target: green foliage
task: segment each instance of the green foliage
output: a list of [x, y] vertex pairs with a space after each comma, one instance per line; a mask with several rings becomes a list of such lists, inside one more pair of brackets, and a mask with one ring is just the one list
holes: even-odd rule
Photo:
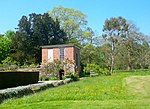
[[[15, 32], [11, 30], [6, 31], [4, 35], [0, 35], [0, 62], [1, 66], [5, 66], [9, 69], [8, 65], [16, 65], [25, 67], [29, 67], [29, 65], [36, 65], [41, 63], [41, 51], [40, 47], [43, 45], [59, 44], [68, 43], [73, 43], [81, 46], [80, 54], [81, 66], [81, 71], [80, 76], [85, 76], [83, 69], [89, 64], [93, 64], [97, 65], [102, 69], [100, 69], [95, 66], [96, 72], [100, 72], [97, 74], [101, 74], [100, 71], [107, 75], [108, 74], [106, 68], [112, 72], [113, 69], [117, 70], [121, 70], [146, 69], [150, 66], [150, 47], [148, 41], [148, 36], [145, 35], [139, 32], [139, 30], [133, 22], [128, 22], [125, 18], [121, 17], [111, 17], [110, 19], [106, 19], [103, 26], [103, 34], [104, 35], [100, 36], [94, 31], [89, 27], [87, 25], [86, 15], [79, 10], [71, 8], [67, 8], [60, 6], [54, 8], [47, 13], [39, 14], [33, 13], [28, 16], [22, 16], [19, 21], [17, 30]], [[56, 69], [50, 72], [58, 72]], [[45, 72], [49, 72], [47, 69]], [[50, 66], [55, 66], [51, 65]]]
[[[6, 64], [6, 62], [4, 62], [8, 60], [7, 57], [9, 57], [11, 48], [11, 40], [14, 36], [15, 35], [14, 31], [9, 30], [7, 31], [6, 32], [4, 35], [0, 35], [0, 63], [4, 64], [2, 63]], [[10, 64], [10, 61], [9, 62]]]
[[46, 76], [49, 80], [54, 79], [54, 80], [59, 78], [59, 71], [64, 69], [65, 66], [66, 74], [65, 76], [69, 76], [69, 77], [74, 73], [76, 72], [73, 72], [74, 64], [75, 63], [68, 59], [63, 60], [65, 61], [61, 61], [57, 59], [52, 62], [48, 62], [43, 65], [41, 70], [42, 74]]
[[79, 77], [86, 77], [86, 73], [83, 71], [82, 70], [79, 74]]
[[94, 45], [98, 45], [96, 46], [100, 45], [99, 39], [100, 41], [100, 36], [97, 35], [96, 32], [93, 31], [92, 28], [88, 27], [83, 31], [81, 44], [84, 45], [93, 44]]
[[[95, 58], [94, 56], [95, 54], [95, 48], [92, 44], [88, 44], [84, 46], [83, 47], [81, 50], [81, 61], [83, 64], [87, 64], [88, 63], [89, 64], [93, 62], [92, 60]], [[96, 57], [96, 58], [97, 58], [98, 57]]]
[[23, 17], [19, 20], [18, 29], [17, 29], [15, 37], [12, 38], [12, 43], [11, 48], [12, 46], [11, 54], [11, 58], [12, 56], [14, 60], [18, 61], [22, 65], [25, 63], [29, 64], [36, 63], [40, 63], [41, 55], [40, 47], [43, 45], [60, 44], [65, 43], [67, 40], [66, 34], [61, 28], [60, 30], [60, 25], [58, 20], [54, 21], [51, 17], [49, 17], [48, 13], [41, 14], [37, 14], [33, 13], [28, 15], [30, 16], [29, 17], [25, 16], [21, 16]]
[[11, 40], [14, 36], [15, 38], [15, 32], [11, 30], [8, 30], [6, 31], [4, 36]]
[[71, 80], [74, 81], [79, 81], [79, 76], [77, 75], [73, 75], [72, 73], [71, 78]]
[[67, 74], [65, 76], [66, 80], [67, 78], [71, 78], [72, 81], [79, 81], [80, 79], [79, 80], [79, 75], [75, 74], [72, 73], [74, 72], [67, 72]]
[[86, 21], [85, 17], [86, 19], [86, 15], [80, 11], [72, 8], [67, 8], [60, 6], [56, 6], [58, 7], [54, 7], [49, 13], [50, 16], [55, 19], [59, 19], [58, 20], [60, 23], [61, 29], [63, 29], [67, 35], [67, 36], [69, 39], [69, 43], [75, 43], [77, 42], [73, 42], [75, 41], [71, 39], [79, 39], [77, 40], [81, 39], [84, 27], [85, 26], [86, 26], [87, 21]]
[[48, 81], [49, 79], [49, 77], [45, 75], [40, 75], [39, 77], [39, 81]]
[[[105, 44], [101, 46], [95, 46], [92, 44], [87, 44], [83, 46], [81, 50], [81, 66], [83, 70], [85, 68], [83, 67], [89, 66], [86, 64], [98, 65], [94, 67], [98, 67], [99, 67], [103, 69], [104, 68], [109, 68], [110, 66], [110, 56], [111, 50], [109, 49], [111, 49], [109, 44]], [[102, 71], [97, 70], [98, 71], [94, 71], [98, 73], [96, 74], [101, 74], [97, 72], [101, 72]], [[96, 69], [98, 68], [94, 68]]]
[[62, 69], [63, 69], [63, 68], [65, 64], [65, 63], [59, 60], [54, 60], [54, 62], [48, 62], [47, 64], [43, 65], [42, 70], [42, 72], [45, 72], [46, 77], [47, 75], [51, 75], [53, 77], [57, 77], [58, 80], [59, 76], [58, 78], [59, 74], [59, 70]]
[[84, 72], [90, 72], [88, 73], [93, 72], [94, 72], [99, 75], [110, 75], [109, 70], [106, 68], [102, 68], [98, 65], [94, 64], [87, 64], [86, 68], [85, 66], [84, 68]]
[[114, 56], [115, 56], [114, 52], [115, 54], [115, 49], [116, 45], [119, 41], [119, 37], [120, 38], [126, 37], [125, 36], [128, 30], [128, 24], [126, 23], [126, 19], [122, 17], [113, 17], [109, 19], [106, 19], [103, 27], [103, 38], [109, 42], [110, 42], [111, 46], [111, 65], [110, 72], [112, 73], [113, 71], [115, 59]]
[[94, 64], [98, 65], [102, 68], [109, 68], [110, 66], [110, 50], [111, 52], [109, 44], [105, 44], [101, 46], [95, 46], [92, 44], [86, 44], [88, 45], [84, 45], [81, 49], [80, 52], [81, 56], [80, 54], [81, 63], [81, 67], [82, 69], [86, 66], [88, 65], [86, 64]]
[[[117, 44], [116, 50], [115, 53], [115, 69], [121, 69], [128, 70], [139, 69], [143, 69], [148, 68], [149, 62], [150, 62], [148, 56], [149, 58], [149, 52], [150, 54], [149, 50], [150, 50], [149, 48], [145, 41], [146, 36], [142, 34], [135, 30], [136, 27], [132, 27], [132, 31], [130, 30], [128, 35], [122, 40], [120, 44]], [[128, 25], [131, 26], [131, 25], [132, 24]], [[143, 45], [145, 45], [146, 43], [146, 46]]]
[[2, 63], [2, 59], [3, 60], [9, 55], [10, 49], [10, 42], [11, 42], [8, 38], [3, 36], [4, 35], [0, 35], [0, 63]]
[[101, 54], [99, 54], [99, 59], [100, 57], [101, 61], [100, 60], [98, 64], [103, 68], [106, 68], [104, 67], [109, 68], [110, 68], [111, 64], [111, 45], [107, 43], [105, 44], [104, 44], [97, 50], [95, 51], [97, 51]]
[[57, 77], [53, 75], [40, 75], [39, 78], [40, 81], [45, 81], [54, 80], [58, 80], [58, 77]]
[[6, 59], [1, 62], [5, 65], [19, 65], [19, 63], [11, 58], [12, 57], [7, 57]]
[[72, 73], [71, 78], [71, 80], [74, 81], [79, 81], [80, 80], [78, 75], [73, 75]]

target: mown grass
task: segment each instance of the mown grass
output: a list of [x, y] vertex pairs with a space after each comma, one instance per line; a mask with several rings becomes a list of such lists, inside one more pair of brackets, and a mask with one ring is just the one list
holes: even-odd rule
[[[0, 105], [0, 109], [86, 109], [135, 109], [139, 109], [144, 108], [149, 109], [150, 107], [150, 92], [146, 95], [142, 95], [142, 92], [140, 96], [139, 97], [139, 93], [133, 93], [132, 89], [129, 90], [129, 88], [126, 83], [125, 78], [132, 76], [149, 75], [150, 75], [150, 71], [143, 71], [125, 72], [121, 71], [123, 72], [118, 72], [113, 74], [112, 76], [108, 76], [92, 77], [82, 78], [81, 81], [72, 83], [62, 86], [55, 88], [48, 89], [44, 91], [20, 98], [16, 99], [12, 99], [8, 100], [1, 104]], [[150, 89], [146, 88], [146, 92], [150, 91]]]

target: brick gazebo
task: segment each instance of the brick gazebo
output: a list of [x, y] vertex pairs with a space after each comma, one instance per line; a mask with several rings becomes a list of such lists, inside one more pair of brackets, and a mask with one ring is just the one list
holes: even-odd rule
[[[59, 59], [57, 60], [64, 61], [66, 59], [67, 59], [73, 62], [74, 64], [72, 66], [72, 71], [73, 73], [78, 72], [80, 72], [80, 48], [72, 44], [63, 44], [59, 45], [50, 45], [42, 46], [42, 64], [46, 64], [48, 62], [54, 62], [52, 61]], [[65, 69], [64, 70], [65, 72]]]

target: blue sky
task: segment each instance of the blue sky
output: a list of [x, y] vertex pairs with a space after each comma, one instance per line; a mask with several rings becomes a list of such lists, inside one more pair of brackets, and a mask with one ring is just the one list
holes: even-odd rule
[[77, 9], [81, 11], [87, 15], [88, 26], [89, 26], [94, 30], [95, 30], [100, 34], [102, 33], [102, 29], [104, 22], [106, 18], [121, 16], [127, 19], [132, 21], [139, 27], [141, 32], [145, 34], [150, 36], [150, 0], [1, 0], [0, 3], [0, 34], [4, 33], [8, 30], [16, 30], [13, 28], [16, 28], [18, 23], [19, 19], [24, 15], [28, 16], [28, 14], [33, 13], [41, 13], [41, 14], [50, 10], [52, 10], [53, 7], [58, 6], [60, 5], [65, 7]]

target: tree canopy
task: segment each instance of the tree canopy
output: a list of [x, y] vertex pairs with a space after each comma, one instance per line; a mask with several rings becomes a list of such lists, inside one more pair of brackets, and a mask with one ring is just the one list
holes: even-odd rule
[[26, 16], [22, 16], [22, 17], [19, 21], [19, 22], [15, 37], [13, 37], [12, 42], [12, 57], [16, 60], [23, 64], [22, 62], [33, 63], [40, 63], [40, 59], [41, 55], [40, 50], [40, 46], [46, 45], [57, 44], [62, 44], [66, 42], [67, 40], [66, 34], [60, 27], [59, 21], [56, 18], [56, 21], [51, 18], [48, 14], [49, 13], [39, 14], [31, 13], [33, 14], [29, 14], [29, 18]]
[[[58, 6], [49, 11], [46, 13], [40, 14], [32, 13], [27, 16], [22, 16], [18, 23], [18, 27], [15, 32], [10, 30], [6, 31], [5, 34], [0, 34], [0, 64], [9, 61], [9, 63], [13, 62], [18, 65], [31, 64], [40, 64], [41, 60], [41, 46], [46, 45], [70, 43], [79, 45], [81, 49], [80, 56], [81, 66], [83, 73], [84, 71], [88, 72], [92, 69], [87, 68], [90, 67], [95, 71], [98, 71], [99, 73], [104, 72], [110, 75], [113, 71], [113, 69], [118, 70], [129, 70], [143, 68], [149, 68], [150, 64], [150, 54], [149, 37], [140, 32], [138, 28], [135, 24], [120, 16], [118, 17], [112, 17], [104, 21], [104, 23], [101, 35], [97, 34], [92, 28], [87, 25], [88, 23], [86, 19], [86, 16], [82, 11], [71, 8], [67, 8], [60, 6]], [[107, 72], [109, 69], [110, 73]]]
[[128, 24], [126, 23], [126, 19], [121, 17], [113, 17], [109, 19], [106, 19], [103, 27], [103, 33], [104, 31], [103, 37], [110, 42], [111, 46], [111, 65], [110, 70], [111, 74], [113, 72], [114, 62], [115, 61], [114, 58], [115, 47], [117, 42], [118, 42], [120, 37], [125, 37], [126, 35], [127, 30], [128, 32]]
[[6, 57], [7, 59], [8, 54], [9, 56], [10, 48], [10, 40], [6, 37], [4, 35], [0, 35], [0, 63], [2, 63], [2, 59], [3, 61]]
[[58, 20], [60, 23], [61, 30], [62, 28], [66, 34], [68, 39], [69, 39], [69, 43], [70, 43], [74, 42], [72, 41], [76, 39], [78, 40], [82, 37], [82, 33], [87, 23], [86, 16], [85, 14], [78, 10], [71, 8], [67, 8], [60, 6], [56, 6], [58, 7], [54, 7], [51, 11], [48, 12], [51, 17], [55, 19], [59, 19]]

